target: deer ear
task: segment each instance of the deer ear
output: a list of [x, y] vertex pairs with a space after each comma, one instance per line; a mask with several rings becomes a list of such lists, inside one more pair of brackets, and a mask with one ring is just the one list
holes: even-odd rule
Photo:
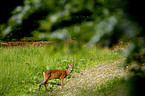
[[72, 59], [73, 64], [72, 62], [72, 67], [74, 64], [73, 60]]
[[69, 63], [66, 64], [69, 66]]
[[73, 67], [74, 63], [74, 61], [72, 64]]

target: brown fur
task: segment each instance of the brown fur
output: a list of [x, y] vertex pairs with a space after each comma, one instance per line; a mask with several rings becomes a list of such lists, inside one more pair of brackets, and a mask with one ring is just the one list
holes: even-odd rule
[[63, 79], [71, 73], [73, 69], [73, 65], [74, 64], [70, 65], [68, 63], [69, 69], [63, 70], [47, 70], [43, 72], [44, 78], [44, 79], [39, 85], [38, 91], [39, 91], [42, 84], [44, 84], [46, 90], [47, 90], [46, 85], [47, 81], [50, 79], [60, 79], [61, 81], [61, 88], [63, 91]]

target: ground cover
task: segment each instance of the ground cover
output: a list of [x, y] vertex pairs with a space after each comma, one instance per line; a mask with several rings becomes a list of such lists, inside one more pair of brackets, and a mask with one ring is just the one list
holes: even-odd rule
[[[39, 83], [43, 80], [43, 76], [42, 72], [45, 70], [50, 69], [64, 69], [68, 68], [67, 64], [66, 63], [72, 60], [73, 60], [75, 64], [73, 73], [70, 76], [64, 83], [65, 84], [64, 88], [69, 85], [73, 85], [72, 82], [75, 83], [76, 81], [74, 80], [85, 80], [86, 79], [75, 77], [78, 76], [73, 74], [77, 74], [81, 75], [82, 70], [88, 70], [85, 68], [91, 68], [97, 65], [103, 65], [101, 64], [106, 63], [110, 64], [115, 61], [122, 60], [123, 58], [121, 55], [119, 50], [110, 50], [106, 48], [104, 49], [96, 47], [89, 48], [84, 45], [84, 46], [79, 49], [77, 48], [70, 48], [70, 46], [64, 46], [66, 47], [50, 45], [49, 46], [43, 47], [29, 47], [31, 46], [6, 48], [1, 47], [0, 50], [0, 73], [1, 77], [0, 82], [0, 90], [1, 90], [0, 94], [3, 95], [9, 96], [26, 95], [44, 95], [49, 94], [54, 95], [57, 93], [54, 93], [55, 87], [56, 84], [60, 85], [60, 82], [56, 80], [51, 81], [51, 83], [54, 82], [54, 86], [48, 86], [48, 88], [52, 89], [53, 87], [53, 92], [43, 93], [45, 92], [43, 88], [42, 89], [39, 94], [36, 91]], [[69, 95], [69, 91], [73, 90], [73, 87], [69, 87], [65, 89], [67, 93]], [[85, 90], [90, 90], [86, 87], [82, 88]], [[105, 77], [106, 80], [112, 80], [107, 78], [109, 77]], [[108, 66], [109, 69], [114, 68], [110, 66]], [[93, 74], [94, 73], [89, 73], [89, 75]], [[68, 80], [71, 78], [73, 80]], [[77, 93], [76, 95], [80, 93], [75, 92]], [[57, 91], [60, 93], [62, 92]], [[100, 84], [102, 84], [101, 81]], [[83, 76], [86, 77], [88, 76]], [[98, 77], [101, 78], [103, 77]], [[93, 81], [95, 80], [90, 80]], [[101, 85], [96, 85], [99, 86]], [[74, 92], [76, 91], [71, 91]]]

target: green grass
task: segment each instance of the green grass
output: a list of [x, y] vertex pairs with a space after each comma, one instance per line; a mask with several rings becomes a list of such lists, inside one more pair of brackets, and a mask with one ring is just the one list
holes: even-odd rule
[[131, 96], [129, 95], [129, 91], [127, 85], [127, 84], [124, 78], [115, 78], [111, 80], [106, 82], [102, 82], [102, 84], [101, 85], [97, 85], [96, 83], [96, 88], [92, 89], [83, 89], [85, 90], [81, 93], [78, 93], [77, 96], [90, 96], [88, 95], [97, 96]]
[[11, 96], [20, 96], [26, 94], [31, 94], [36, 92], [39, 83], [43, 80], [43, 76], [42, 72], [48, 69], [64, 69], [68, 68], [67, 64], [66, 63], [73, 60], [75, 65], [74, 66], [74, 71], [72, 72], [79, 72], [82, 70], [95, 65], [107, 62], [112, 62], [114, 61], [123, 59], [122, 54], [118, 54], [113, 51], [107, 49], [103, 49], [94, 47], [92, 48], [88, 48], [84, 46], [79, 49], [80, 48], [70, 48], [70, 46], [66, 46], [64, 47], [58, 46], [50, 45], [46, 47], [22, 47], [4, 48], [0, 48], [0, 78], [0, 95]]

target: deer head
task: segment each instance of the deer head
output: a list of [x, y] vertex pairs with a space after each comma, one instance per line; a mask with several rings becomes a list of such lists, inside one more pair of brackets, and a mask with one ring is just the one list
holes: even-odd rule
[[72, 73], [73, 69], [74, 61], [71, 66], [69, 63], [67, 63], [69, 67], [69, 68], [71, 71]]

